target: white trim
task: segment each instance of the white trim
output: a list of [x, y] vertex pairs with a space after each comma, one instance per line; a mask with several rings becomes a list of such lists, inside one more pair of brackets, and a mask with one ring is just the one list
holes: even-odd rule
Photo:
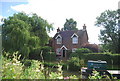
[[60, 49], [65, 48], [67, 51], [67, 49], [64, 44]]
[[74, 35], [78, 38], [78, 36], [75, 32], [71, 37], [72, 39]]
[[72, 52], [75, 52], [77, 49], [78, 48], [72, 48]]
[[78, 38], [77, 37], [73, 37], [72, 40], [73, 45], [74, 44], [78, 44]]
[[57, 39], [59, 37], [62, 39], [61, 35], [59, 35], [54, 39]]

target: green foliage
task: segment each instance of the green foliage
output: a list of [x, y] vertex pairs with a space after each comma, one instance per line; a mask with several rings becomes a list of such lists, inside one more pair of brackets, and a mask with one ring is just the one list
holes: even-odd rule
[[18, 59], [17, 53], [14, 53], [13, 55], [13, 59], [11, 60], [4, 57], [1, 59], [3, 60], [2, 67], [3, 67], [2, 72], [2, 79], [20, 79], [23, 71], [23, 67], [22, 62], [21, 64], [19, 60], [18, 62], [19, 57]]
[[61, 73], [51, 72], [49, 75], [49, 79], [63, 79], [63, 77]]
[[51, 68], [56, 67], [57, 67], [58, 64], [57, 64], [50, 62], [44, 62], [44, 66], [47, 67], [53, 67]]
[[68, 59], [68, 64], [70, 72], [71, 71], [79, 71], [80, 67], [80, 61], [78, 57], [72, 57], [69, 61]]
[[70, 78], [71, 79], [80, 79], [75, 75], [71, 75]]
[[49, 24], [48, 22], [37, 15], [35, 14], [30, 15], [32, 16], [27, 15], [24, 13], [17, 13], [19, 14], [14, 14], [14, 15], [5, 19], [4, 18], [4, 23], [2, 25], [2, 37], [3, 47], [4, 51], [10, 52], [12, 55], [14, 51], [18, 51], [22, 56], [22, 57], [27, 58], [29, 58], [29, 55], [31, 52], [34, 53], [34, 50], [38, 49], [42, 46], [43, 46], [47, 43], [49, 38], [47, 32], [48, 30], [49, 32], [52, 28], [52, 24]]
[[95, 25], [99, 26], [97, 27], [102, 27], [101, 31], [100, 29], [100, 34], [99, 38], [103, 44], [103, 46], [104, 50], [108, 50], [114, 53], [119, 53], [119, 46], [118, 48], [119, 44], [119, 34], [117, 33], [119, 33], [117, 21], [117, 13], [118, 15], [117, 11], [113, 11], [107, 10], [103, 12], [103, 14], [102, 12], [100, 16], [96, 18], [97, 20]]
[[119, 61], [120, 55], [119, 54], [115, 54], [105, 53], [90, 53], [83, 55], [83, 60], [84, 58], [86, 63], [88, 60], [103, 60], [108, 62], [106, 63], [112, 65], [112, 61], [113, 61], [113, 65], [119, 65], [120, 62]]
[[76, 50], [76, 53], [83, 53], [81, 54], [86, 53], [91, 53], [92, 51], [87, 48], [80, 48]]
[[27, 67], [31, 66], [31, 60], [25, 59], [26, 60], [22, 60], [22, 64], [25, 64], [23, 65]]
[[75, 27], [77, 26], [77, 22], [75, 21], [71, 18], [68, 20], [67, 18], [65, 24], [64, 23], [64, 28], [62, 29], [67, 30], [79, 30]]
[[100, 74], [100, 73], [95, 70], [93, 72], [92, 70], [92, 75], [89, 75], [88, 78], [91, 79], [103, 79], [101, 80], [106, 79], [111, 81], [111, 79], [118, 79], [115, 77], [112, 76], [112, 74], [110, 79], [110, 76], [105, 74], [101, 75]]
[[53, 49], [51, 47], [45, 46], [41, 48], [41, 51], [43, 51], [42, 54], [44, 61], [55, 61], [56, 59], [56, 55], [53, 51], [52, 53]]
[[19, 61], [20, 57], [20, 54], [19, 57], [17, 52], [13, 54], [13, 58], [12, 59], [8, 59], [5, 57], [1, 58], [3, 59], [3, 64], [2, 75], [2, 79], [45, 79], [44, 73], [41, 71], [45, 68], [39, 67], [43, 64], [42, 63], [36, 60], [31, 60], [31, 66], [30, 66], [26, 68], [25, 68], [24, 64], [23, 64]]
[[86, 53], [91, 53], [92, 51], [87, 48], [78, 48], [76, 51], [70, 54], [70, 58], [73, 57], [80, 57], [78, 58], [83, 59], [83, 55]]
[[92, 79], [102, 79], [102, 76], [98, 73], [100, 72], [97, 72], [96, 70], [91, 73], [93, 74], [88, 76], [90, 77], [87, 78]]
[[45, 79], [44, 72], [43, 74], [41, 67], [40, 69], [40, 65], [42, 65], [39, 61], [35, 60], [32, 60], [31, 65], [31, 66], [24, 70], [23, 75], [22, 73], [21, 79]]

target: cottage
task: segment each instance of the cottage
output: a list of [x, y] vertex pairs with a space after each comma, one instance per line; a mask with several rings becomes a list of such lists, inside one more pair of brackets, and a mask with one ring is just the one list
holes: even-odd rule
[[67, 55], [67, 51], [70, 51], [74, 52], [77, 48], [81, 48], [84, 44], [85, 45], [89, 43], [88, 40], [88, 36], [85, 24], [84, 23], [83, 29], [79, 30], [71, 30], [61, 31], [58, 27], [57, 32], [53, 38], [52, 39], [51, 45], [56, 53], [56, 56], [62, 58], [66, 58], [70, 55]]

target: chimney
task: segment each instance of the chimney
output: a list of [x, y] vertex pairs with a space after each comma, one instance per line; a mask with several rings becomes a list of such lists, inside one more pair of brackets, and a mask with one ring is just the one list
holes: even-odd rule
[[84, 23], [83, 29], [86, 30], [86, 25]]
[[58, 26], [57, 32], [60, 32], [60, 30]]

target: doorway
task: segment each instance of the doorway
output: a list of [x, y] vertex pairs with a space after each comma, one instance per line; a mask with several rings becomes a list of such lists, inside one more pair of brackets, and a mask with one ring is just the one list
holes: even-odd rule
[[66, 51], [67, 50], [63, 49], [63, 57], [66, 57]]

